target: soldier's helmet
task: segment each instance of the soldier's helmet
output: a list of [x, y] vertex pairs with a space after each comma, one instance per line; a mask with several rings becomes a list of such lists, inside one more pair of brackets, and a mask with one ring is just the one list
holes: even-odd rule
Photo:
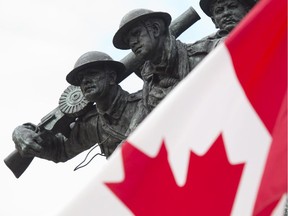
[[151, 10], [147, 9], [134, 9], [127, 13], [122, 19], [120, 23], [118, 31], [115, 34], [113, 38], [113, 45], [117, 48], [125, 50], [126, 49], [130, 49], [129, 44], [124, 39], [124, 35], [125, 37], [131, 28], [135, 27], [135, 24], [139, 21], [143, 21], [149, 18], [162, 18], [168, 28], [171, 22], [171, 15], [165, 12], [155, 12]]
[[[217, 0], [200, 0], [199, 4], [201, 8], [206, 15], [210, 17], [212, 16], [210, 9], [210, 5]], [[259, 0], [237, 0], [240, 2], [247, 5], [248, 6], [252, 8], [258, 1]]]
[[[80, 86], [81, 80], [79, 73], [83, 74], [85, 73], [89, 73], [89, 70], [85, 70], [85, 69], [90, 68], [98, 68], [103, 69], [108, 67], [109, 68], [114, 69], [114, 70], [117, 74], [120, 73], [124, 73], [126, 70], [124, 64], [118, 61], [114, 61], [109, 55], [103, 52], [95, 51], [90, 51], [80, 56], [78, 60], [76, 62], [74, 66], [74, 68], [66, 77], [67, 82], [71, 84], [76, 86]], [[115, 81], [118, 82], [118, 80]]]

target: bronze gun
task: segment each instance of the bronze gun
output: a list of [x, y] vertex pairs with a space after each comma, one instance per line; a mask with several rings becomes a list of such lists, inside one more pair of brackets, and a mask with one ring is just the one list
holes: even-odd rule
[[[60, 98], [58, 107], [53, 110], [41, 119], [40, 123], [36, 126], [39, 128], [40, 137], [41, 135], [41, 131], [48, 130], [54, 133], [54, 134], [61, 133], [65, 136], [68, 137], [71, 129], [70, 124], [75, 121], [75, 118], [79, 117], [84, 114], [90, 110], [94, 108], [93, 103], [86, 100], [81, 91], [80, 87], [69, 85], [62, 94]], [[22, 157], [19, 152], [15, 149], [14, 151], [7, 156], [4, 160], [5, 163], [12, 172], [18, 179], [27, 168], [35, 157]]]
[[[88, 102], [84, 97], [79, 87], [74, 86], [70, 85], [62, 94], [59, 100], [59, 106], [53, 110], [51, 112], [41, 119], [40, 123], [37, 125], [40, 130], [49, 130], [56, 134], [57, 133], [61, 133], [67, 137], [69, 136], [70, 130], [70, 124], [75, 121], [75, 118], [79, 117], [93, 108], [93, 104]], [[171, 23], [169, 27], [171, 32], [176, 38], [182, 34], [186, 30], [201, 18], [193, 8], [194, 7], [189, 7], [187, 10], [174, 20]], [[34, 157], [22, 157], [18, 151], [15, 150], [7, 156], [4, 160], [5, 163], [11, 171], [12, 171], [16, 178], [19, 178], [31, 163]], [[125, 73], [121, 74], [120, 73], [119, 82], [123, 81], [127, 77], [134, 72], [138, 76], [141, 78], [140, 71], [144, 61], [139, 59], [131, 52], [122, 59], [120, 60], [126, 67]]]

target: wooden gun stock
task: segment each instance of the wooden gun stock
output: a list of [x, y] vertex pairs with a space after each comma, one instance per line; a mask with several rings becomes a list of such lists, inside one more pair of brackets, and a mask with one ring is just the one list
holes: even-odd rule
[[26, 158], [21, 156], [19, 152], [15, 149], [14, 151], [7, 156], [4, 160], [4, 162], [11, 171], [12, 171], [16, 178], [19, 178], [22, 174], [27, 168], [30, 164], [34, 158], [35, 157], [26, 157]]
[[[61, 96], [59, 102], [59, 106], [43, 118], [42, 118], [41, 122], [38, 127], [53, 131], [55, 133], [61, 133], [67, 137], [70, 131], [69, 125], [74, 121], [77, 116], [73, 110], [77, 106], [73, 107], [67, 106], [66, 101], [67, 97], [72, 100], [76, 94], [80, 95], [82, 93], [79, 87], [76, 91], [74, 86], [69, 86], [63, 93], [66, 97]], [[190, 6], [187, 10], [174, 20], [171, 23], [169, 27], [172, 35], [176, 38], [182, 34], [186, 30], [201, 18], [196, 11]], [[9, 156], [4, 159], [4, 162], [17, 178], [21, 176], [33, 160], [33, 157], [26, 158], [22, 157], [18, 151], [14, 150]], [[141, 78], [140, 71], [144, 61], [139, 59], [132, 52], [127, 55], [120, 61], [126, 66], [126, 72], [122, 74], [118, 74], [119, 78], [119, 82], [123, 81], [126, 78], [133, 72]], [[85, 112], [81, 110], [81, 115], [91, 109], [91, 105], [90, 108], [85, 108]], [[73, 88], [70, 92], [69, 88]], [[79, 114], [78, 109], [76, 114]]]
[[[68, 138], [70, 131], [70, 124], [76, 120], [74, 119], [94, 108], [93, 104], [87, 101], [84, 97], [79, 87], [73, 86], [70, 85], [62, 94], [59, 100], [59, 106], [53, 110], [41, 119], [41, 122], [37, 126], [42, 130], [47, 130], [51, 131], [56, 134], [57, 133], [61, 133]], [[16, 178], [20, 177], [28, 167], [34, 158], [35, 157], [22, 157], [18, 151], [15, 150], [7, 156], [4, 160], [4, 162], [11, 171], [12, 171]], [[73, 103], [75, 102], [75, 98], [77, 101], [77, 103]], [[83, 106], [77, 106], [81, 104]], [[70, 105], [73, 104], [73, 106]]]
[[[62, 130], [62, 133], [65, 134], [69, 133], [67, 126], [69, 127], [69, 124], [72, 123], [75, 118], [72, 118], [68, 116], [63, 114], [58, 108], [56, 108], [42, 119], [45, 119], [39, 124], [39, 128], [48, 129], [52, 131], [59, 131], [60, 133], [59, 128], [63, 129]], [[19, 178], [24, 172], [28, 167], [34, 158], [35, 157], [22, 157], [19, 152], [15, 149], [14, 151], [7, 156], [4, 160], [4, 162], [11, 171], [12, 171], [16, 178]]]

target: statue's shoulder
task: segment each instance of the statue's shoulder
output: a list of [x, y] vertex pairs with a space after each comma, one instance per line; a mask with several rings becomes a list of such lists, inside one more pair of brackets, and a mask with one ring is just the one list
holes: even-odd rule
[[97, 110], [95, 105], [93, 106], [95, 107], [83, 115], [78, 118], [78, 121], [89, 121], [89, 119], [97, 117], [99, 114], [99, 112]]
[[128, 101], [132, 102], [141, 100], [142, 98], [142, 90], [139, 90], [139, 91], [132, 93], [130, 93], [128, 97]]
[[216, 35], [216, 33], [213, 33], [193, 43], [188, 43], [187, 45], [188, 55], [190, 56], [197, 55], [199, 53], [209, 53], [214, 46]]

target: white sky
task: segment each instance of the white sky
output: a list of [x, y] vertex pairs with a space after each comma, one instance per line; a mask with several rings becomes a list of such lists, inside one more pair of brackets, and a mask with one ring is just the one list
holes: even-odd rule
[[[73, 198], [106, 163], [106, 159], [97, 157], [86, 167], [75, 172], [73, 170], [84, 158], [87, 152], [85, 152], [65, 163], [59, 164], [36, 158], [25, 172], [18, 180], [6, 166], [3, 161], [14, 149], [14, 144], [11, 139], [11, 135], [15, 127], [26, 122], [39, 123], [41, 118], [57, 107], [59, 97], [69, 84], [65, 80], [66, 74], [72, 69], [79, 56], [88, 51], [97, 50], [106, 52], [116, 60], [120, 60], [129, 52], [116, 49], [112, 43], [113, 34], [117, 31], [122, 16], [132, 9], [139, 8], [145, 8], [157, 11], [164, 11], [170, 13], [173, 19], [192, 6], [202, 18], [178, 38], [187, 43], [193, 42], [215, 31], [214, 26], [209, 18], [201, 11], [198, 0], [183, 0], [179, 1], [171, 0], [147, 0], [143, 1], [127, 0], [118, 1], [66, 0], [0, 0], [0, 73], [2, 82], [0, 89], [2, 101], [0, 111], [3, 120], [1, 125], [0, 166], [1, 177], [0, 190], [0, 215], [11, 216], [19, 215], [40, 216], [50, 216], [54, 215]], [[133, 76], [120, 84], [124, 89], [133, 92], [141, 88], [142, 82], [137, 77]]]

